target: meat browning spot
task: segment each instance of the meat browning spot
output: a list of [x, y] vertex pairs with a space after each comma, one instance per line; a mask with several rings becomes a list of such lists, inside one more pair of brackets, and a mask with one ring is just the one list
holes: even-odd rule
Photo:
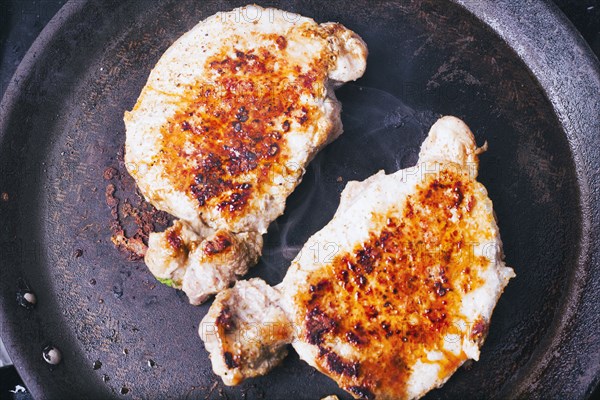
[[237, 114], [235, 116], [241, 123], [246, 122], [248, 119], [249, 118], [247, 109], [243, 106], [241, 106], [238, 110]]
[[287, 41], [285, 37], [283, 36], [279, 36], [276, 40], [277, 45], [280, 50], [284, 50], [285, 49], [287, 45]]
[[346, 361], [340, 357], [337, 353], [333, 352], [328, 352], [326, 355], [326, 361], [331, 371], [341, 375], [345, 375], [351, 377], [357, 377], [359, 374], [359, 362], [350, 362]]
[[217, 318], [216, 323], [217, 327], [222, 327], [226, 333], [230, 332], [235, 328], [235, 324], [233, 319], [233, 315], [229, 306], [225, 306]]
[[452, 289], [443, 286], [442, 282], [438, 281], [437, 280], [434, 284], [435, 293], [439, 296], [441, 297], [445, 296], [448, 291]]
[[231, 369], [239, 367], [232, 353], [228, 351], [227, 351], [223, 353], [224, 357], [224, 358], [226, 366]]
[[373, 394], [368, 388], [361, 386], [351, 386], [347, 388], [350, 392], [357, 396], [361, 399], [365, 399], [370, 400], [375, 398]]
[[488, 325], [484, 320], [480, 319], [476, 321], [471, 330], [471, 335], [470, 335], [472, 340], [478, 340], [485, 336], [485, 335], [487, 331]]
[[313, 300], [317, 298], [320, 292], [330, 289], [331, 283], [329, 280], [324, 279], [322, 280], [316, 284], [312, 285], [309, 286], [309, 292], [313, 294], [312, 299]]
[[211, 240], [206, 242], [204, 246], [204, 252], [208, 255], [212, 255], [220, 253], [231, 246], [232, 244], [231, 240], [230, 240], [229, 236], [222, 232], [219, 232], [216, 237]]
[[337, 325], [335, 320], [323, 313], [317, 306], [310, 311], [306, 317], [307, 340], [310, 344], [317, 345], [322, 343], [324, 334], [333, 331]]
[[173, 249], [177, 251], [181, 250], [183, 246], [183, 242], [182, 239], [179, 234], [175, 229], [171, 229], [167, 235], [167, 240], [169, 244]]
[[357, 334], [351, 331], [350, 331], [346, 333], [346, 339], [347, 339], [349, 343], [351, 343], [355, 345], [359, 345], [363, 343], [363, 342]]
[[250, 195], [249, 191], [243, 191], [237, 192], [232, 193], [228, 200], [223, 201], [219, 203], [217, 207], [219, 211], [226, 210], [231, 212], [240, 211], [246, 204]]
[[268, 151], [268, 155], [271, 156], [271, 157], [276, 155], [279, 151], [279, 146], [275, 143], [270, 146]]
[[460, 181], [456, 181], [458, 182], [455, 182], [453, 190], [455, 198], [455, 201], [453, 205], [454, 208], [458, 208], [462, 202], [464, 198], [464, 195], [462, 191], [462, 182]]

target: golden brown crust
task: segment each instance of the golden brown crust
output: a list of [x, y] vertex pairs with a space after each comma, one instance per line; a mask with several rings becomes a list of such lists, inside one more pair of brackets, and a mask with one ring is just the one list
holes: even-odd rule
[[[413, 367], [418, 360], [427, 361], [427, 352], [433, 350], [443, 352], [443, 359], [435, 362], [441, 367], [439, 373], [440, 379], [448, 376], [468, 358], [463, 352], [457, 355], [444, 349], [444, 337], [456, 330], [455, 321], [461, 318], [461, 300], [464, 295], [483, 284], [479, 274], [489, 263], [489, 259], [473, 254], [473, 244], [489, 236], [484, 225], [478, 225], [468, 216], [473, 210], [478, 194], [476, 183], [465, 174], [448, 169], [422, 182], [413, 195], [408, 196], [401, 216], [396, 212], [375, 217], [382, 230], [370, 233], [370, 238], [349, 253], [337, 255], [330, 266], [311, 275], [308, 293], [297, 293], [295, 300], [298, 308], [304, 310], [303, 340], [318, 347], [317, 367], [335, 379], [341, 386], [359, 398], [373, 398], [375, 393], [386, 393], [385, 398], [406, 398], [408, 381]], [[337, 350], [344, 346], [355, 349], [344, 356]]]
[[217, 209], [229, 222], [248, 210], [250, 199], [269, 192], [273, 176], [285, 176], [286, 172], [283, 167], [289, 157], [286, 134], [294, 124], [299, 130], [317, 124], [322, 117], [319, 108], [306, 102], [303, 98], [317, 98], [323, 94], [328, 68], [328, 56], [317, 57], [308, 68], [288, 62], [285, 53], [287, 42], [285, 37], [273, 34], [263, 34], [255, 41], [262, 46], [246, 51], [225, 47], [219, 54], [209, 58], [206, 63], [206, 70], [214, 79], [209, 82], [205, 80], [188, 89], [176, 113], [162, 129], [162, 148], [159, 160], [175, 188], [185, 193], [197, 202], [198, 209], [207, 208]]

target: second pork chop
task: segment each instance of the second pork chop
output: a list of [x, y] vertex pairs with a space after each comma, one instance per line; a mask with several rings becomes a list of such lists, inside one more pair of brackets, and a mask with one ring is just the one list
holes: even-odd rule
[[490, 199], [484, 186], [477, 181], [479, 149], [469, 128], [456, 117], [444, 117], [434, 124], [422, 146], [417, 165], [389, 175], [380, 172], [362, 182], [350, 182], [343, 191], [339, 207], [331, 222], [309, 239], [293, 262], [282, 283], [273, 288], [260, 279], [239, 282], [232, 288], [218, 295], [200, 326], [200, 334], [210, 355], [214, 370], [226, 384], [237, 384], [246, 378], [263, 374], [284, 358], [290, 342], [301, 358], [333, 379], [356, 398], [414, 399], [441, 385], [468, 359], [477, 360], [493, 310], [504, 288], [514, 273], [503, 261], [502, 246]]

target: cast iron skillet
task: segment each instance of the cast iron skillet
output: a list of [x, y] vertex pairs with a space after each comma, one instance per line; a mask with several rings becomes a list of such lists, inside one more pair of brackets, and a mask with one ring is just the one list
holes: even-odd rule
[[[339, 21], [360, 34], [371, 48], [365, 78], [337, 92], [344, 105], [345, 134], [321, 153], [309, 167], [304, 180], [288, 202], [286, 213], [274, 223], [266, 237], [265, 257], [251, 273], [274, 284], [282, 280], [289, 262], [307, 238], [331, 219], [346, 181], [364, 178], [383, 168], [389, 172], [412, 165], [429, 126], [440, 113], [460, 116], [472, 127], [480, 144], [487, 140], [490, 151], [481, 157], [481, 178], [494, 202], [508, 262], [517, 272], [497, 306], [480, 361], [460, 370], [442, 389], [431, 392], [427, 398], [486, 398], [490, 397], [581, 398], [588, 396], [600, 378], [600, 265], [599, 261], [600, 77], [598, 63], [580, 37], [555, 7], [540, 1], [427, 0], [410, 2], [386, 1], [327, 2], [301, 1], [262, 2], [324, 21]], [[228, 389], [212, 374], [206, 351], [196, 334], [197, 324], [210, 306], [192, 307], [180, 293], [156, 283], [141, 261], [131, 261], [111, 244], [111, 208], [106, 205], [105, 188], [115, 184], [119, 219], [125, 199], [140, 206], [133, 183], [124, 170], [121, 151], [124, 141], [123, 111], [131, 108], [157, 59], [175, 39], [205, 17], [243, 3], [222, 1], [168, 0], [154, 2], [78, 0], [68, 3], [45, 29], [22, 62], [0, 106], [0, 191], [7, 194], [0, 202], [1, 334], [21, 375], [36, 398], [217, 398], [316, 399], [332, 393], [348, 398], [331, 380], [316, 372], [292, 354], [271, 374]], [[31, 312], [17, 305], [14, 294], [25, 284], [37, 294], [38, 305]], [[42, 348], [54, 343], [63, 353], [63, 363], [52, 369], [41, 359]], [[121, 220], [128, 236], [136, 226], [130, 220]]]

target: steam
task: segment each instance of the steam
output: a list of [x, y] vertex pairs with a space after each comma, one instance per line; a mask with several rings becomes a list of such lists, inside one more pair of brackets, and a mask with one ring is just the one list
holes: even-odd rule
[[[430, 127], [439, 116], [431, 112], [415, 110], [390, 93], [379, 89], [350, 84], [339, 89], [336, 94], [343, 106], [342, 117], [344, 132], [338, 139], [321, 151], [307, 167], [302, 181], [287, 201], [285, 213], [272, 223], [266, 236], [261, 262], [251, 270], [250, 275], [261, 277], [271, 284], [278, 284], [283, 278], [291, 262], [311, 235], [318, 231], [330, 221], [338, 207], [340, 194], [349, 180], [363, 180], [382, 169], [389, 173], [412, 166], [417, 162], [419, 149]], [[331, 238], [333, 244], [337, 238]]]

